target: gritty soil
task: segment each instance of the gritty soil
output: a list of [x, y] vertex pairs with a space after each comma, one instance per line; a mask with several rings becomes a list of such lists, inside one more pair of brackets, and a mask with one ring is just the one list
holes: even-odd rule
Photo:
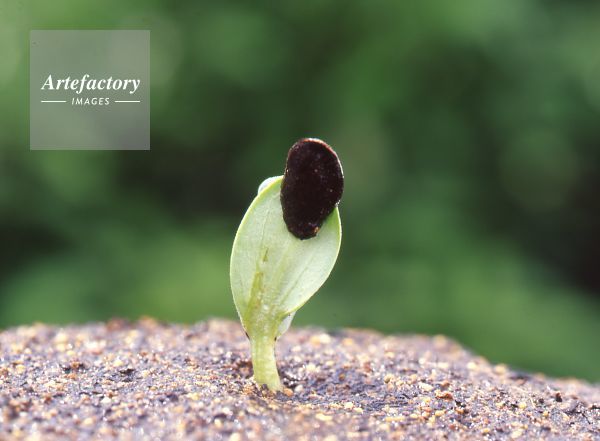
[[214, 320], [191, 326], [162, 324], [148, 318], [135, 323], [116, 320], [105, 324], [62, 327], [39, 325], [10, 329], [0, 334], [0, 439], [149, 439], [272, 440], [460, 439], [486, 440], [491, 439], [600, 439], [600, 388], [577, 380], [557, 380], [513, 371], [504, 365], [493, 365], [444, 337], [386, 336], [371, 331], [343, 330], [331, 333], [316, 328], [292, 329], [278, 343], [279, 368], [286, 390], [275, 395], [253, 384], [248, 341], [238, 323]]

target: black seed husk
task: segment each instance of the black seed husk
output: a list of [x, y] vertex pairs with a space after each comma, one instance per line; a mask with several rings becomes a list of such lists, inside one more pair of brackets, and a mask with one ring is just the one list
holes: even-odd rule
[[289, 151], [283, 180], [281, 188], [281, 201], [283, 212], [283, 217], [289, 231], [299, 239], [309, 239], [316, 236], [323, 223], [340, 201], [343, 191], [343, 173], [340, 161], [331, 147], [323, 141], [316, 139], [308, 138], [297, 141]]

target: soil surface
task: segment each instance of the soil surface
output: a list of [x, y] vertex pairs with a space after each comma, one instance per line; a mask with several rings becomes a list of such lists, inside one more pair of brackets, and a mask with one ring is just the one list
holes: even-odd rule
[[0, 439], [132, 439], [283, 440], [450, 439], [554, 439], [600, 440], [600, 388], [577, 380], [559, 380], [514, 371], [503, 365], [493, 365], [444, 337], [390, 336], [359, 330], [326, 331], [314, 328], [292, 329], [278, 341], [279, 368], [286, 390], [275, 395], [253, 384], [248, 341], [237, 322], [214, 320], [191, 326], [162, 324], [148, 318], [135, 323], [116, 320], [105, 324], [62, 327], [39, 325], [10, 329], [0, 334]]

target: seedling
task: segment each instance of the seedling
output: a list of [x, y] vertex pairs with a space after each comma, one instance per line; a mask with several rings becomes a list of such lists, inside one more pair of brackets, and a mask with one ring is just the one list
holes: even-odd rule
[[239, 227], [234, 241], [230, 265], [230, 281], [235, 305], [242, 324], [250, 341], [254, 380], [273, 391], [282, 390], [275, 359], [275, 342], [289, 327], [295, 313], [323, 284], [333, 269], [341, 243], [341, 226], [339, 212], [337, 207], [343, 191], [343, 173], [337, 154], [324, 142], [317, 139], [300, 139], [289, 151], [284, 175], [266, 179], [259, 187], [257, 195], [246, 212]]

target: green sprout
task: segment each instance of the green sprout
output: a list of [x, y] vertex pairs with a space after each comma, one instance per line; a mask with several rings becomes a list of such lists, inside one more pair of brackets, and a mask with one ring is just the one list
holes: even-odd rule
[[301, 139], [290, 149], [284, 175], [266, 179], [260, 186], [238, 229], [233, 246], [230, 265], [230, 280], [235, 305], [243, 327], [250, 341], [255, 382], [276, 392], [282, 389], [275, 358], [275, 341], [288, 329], [296, 311], [321, 287], [333, 269], [341, 245], [341, 223], [337, 206], [343, 190], [343, 176], [341, 166], [335, 153], [325, 142], [315, 139]]

